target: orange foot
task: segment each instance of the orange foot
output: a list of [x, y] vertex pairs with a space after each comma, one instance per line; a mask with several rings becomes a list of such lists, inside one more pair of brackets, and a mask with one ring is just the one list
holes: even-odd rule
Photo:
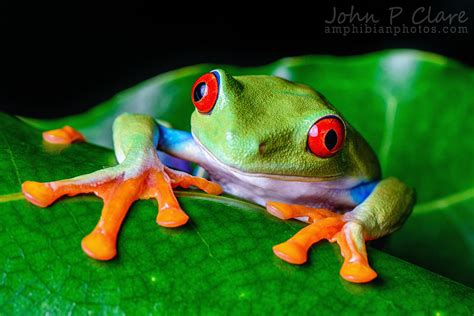
[[84, 136], [79, 132], [75, 129], [69, 126], [64, 126], [63, 128], [43, 132], [43, 139], [49, 143], [60, 144], [70, 144], [74, 142], [84, 142], [85, 140]]
[[274, 254], [288, 262], [294, 264], [304, 264], [307, 260], [307, 253], [310, 247], [315, 243], [323, 239], [338, 243], [344, 258], [344, 262], [340, 271], [340, 274], [345, 280], [356, 283], [364, 283], [369, 282], [376, 278], [378, 274], [369, 266], [365, 243], [365, 239], [362, 226], [358, 223], [345, 221], [342, 215], [340, 215], [326, 209], [319, 209], [298, 205], [292, 205], [275, 202], [268, 202], [266, 206], [268, 212], [277, 217], [284, 220], [294, 218], [307, 217], [310, 224], [302, 229], [287, 241], [273, 247]]
[[23, 183], [22, 190], [26, 198], [32, 203], [40, 207], [46, 207], [63, 195], [72, 196], [83, 193], [93, 193], [103, 199], [104, 203], [100, 219], [94, 230], [82, 240], [82, 247], [85, 253], [96, 260], [110, 260], [116, 256], [116, 243], [118, 231], [125, 216], [133, 202], [139, 199], [155, 198], [158, 203], [159, 209], [156, 221], [159, 225], [166, 227], [177, 227], [185, 224], [189, 218], [179, 205], [171, 188], [195, 186], [210, 194], [222, 194], [222, 188], [217, 184], [202, 178], [195, 177], [178, 171], [171, 170], [160, 163], [155, 152], [152, 157], [137, 160], [145, 161], [146, 165], [139, 166], [125, 162], [120, 165], [106, 169], [100, 170], [90, 174], [64, 180], [43, 183], [28, 181]]

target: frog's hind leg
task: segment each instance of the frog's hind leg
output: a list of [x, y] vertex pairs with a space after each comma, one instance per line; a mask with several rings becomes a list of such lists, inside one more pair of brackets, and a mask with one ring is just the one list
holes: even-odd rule
[[365, 240], [362, 228], [358, 223], [345, 221], [343, 215], [338, 214], [326, 209], [321, 209], [298, 205], [293, 205], [276, 202], [267, 202], [267, 211], [277, 217], [285, 220], [295, 218], [307, 217], [309, 225], [302, 229], [287, 241], [273, 247], [273, 250], [276, 256], [292, 264], [304, 264], [307, 260], [307, 253], [310, 247], [315, 243], [323, 239], [326, 239], [332, 242], [336, 241], [340, 247], [344, 260], [340, 273], [343, 278], [351, 282], [358, 283], [364, 283], [373, 280], [377, 275], [375, 271], [370, 268], [365, 247]]

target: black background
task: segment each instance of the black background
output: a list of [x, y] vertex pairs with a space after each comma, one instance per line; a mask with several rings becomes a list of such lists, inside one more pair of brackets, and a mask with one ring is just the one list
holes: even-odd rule
[[[439, 53], [474, 66], [474, 51], [472, 45], [472, 33], [473, 5], [468, 1], [440, 1], [406, 4], [397, 3], [364, 5], [350, 2], [330, 1], [326, 4], [273, 3], [285, 12], [254, 12], [256, 8], [243, 7], [237, 2], [227, 2], [220, 12], [211, 13], [208, 7], [217, 8], [209, 3], [196, 3], [189, 13], [184, 14], [182, 8], [160, 8], [144, 5], [131, 5], [107, 7], [66, 7], [36, 8], [25, 5], [2, 4], [0, 20], [1, 31], [0, 44], [0, 110], [10, 113], [36, 117], [57, 117], [81, 112], [109, 98], [118, 92], [157, 74], [183, 66], [206, 62], [247, 66], [269, 63], [282, 57], [310, 54], [352, 55], [388, 48], [415, 48]], [[398, 23], [409, 23], [411, 11], [421, 6], [427, 8], [431, 6], [433, 12], [457, 13], [464, 10], [469, 18], [467, 23], [469, 34], [405, 34], [353, 35], [324, 34], [325, 19], [331, 19], [334, 5], [339, 11], [349, 11], [352, 4], [361, 15], [368, 11], [382, 19], [382, 25], [388, 25], [388, 7], [401, 6], [407, 14]]]

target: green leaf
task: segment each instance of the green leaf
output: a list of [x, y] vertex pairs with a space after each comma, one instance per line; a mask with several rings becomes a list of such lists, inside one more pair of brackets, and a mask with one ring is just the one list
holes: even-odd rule
[[[115, 164], [111, 151], [88, 144], [61, 147], [42, 144], [40, 133], [7, 116], [2, 116], [0, 129], [2, 182], [0, 201], [5, 214], [0, 224], [0, 266], [4, 266], [0, 290], [0, 310], [9, 313], [41, 308], [54, 312], [88, 312], [210, 311], [247, 312], [317, 311], [326, 312], [432, 312], [472, 313], [474, 308], [473, 290], [374, 249], [369, 250], [370, 259], [381, 278], [369, 285], [350, 284], [338, 278], [338, 270], [342, 262], [336, 246], [322, 242], [312, 249], [310, 263], [303, 266], [292, 266], [274, 257], [270, 247], [288, 238], [303, 224], [276, 220], [254, 205], [227, 197], [217, 198], [194, 192], [179, 192], [180, 201], [193, 220], [187, 227], [171, 230], [155, 225], [156, 205], [150, 201], [136, 203], [126, 220], [119, 242], [119, 258], [111, 262], [96, 262], [86, 257], [80, 249], [80, 240], [95, 226], [102, 204], [94, 197], [79, 197], [63, 199], [50, 208], [40, 209], [29, 204], [17, 193], [23, 180], [46, 181], [74, 176]], [[364, 56], [339, 58], [323, 56], [288, 58], [267, 66], [252, 68], [223, 67], [232, 74], [272, 74], [311, 85], [324, 94], [367, 139], [379, 154], [385, 175], [395, 175], [417, 189], [418, 205], [405, 226], [386, 241], [383, 250], [469, 285], [474, 286], [473, 195], [473, 126], [468, 119], [473, 113], [473, 73], [471, 69], [439, 56], [415, 51], [386, 51]], [[114, 117], [125, 111], [147, 113], [171, 123], [176, 128], [189, 129], [189, 116], [193, 109], [189, 95], [193, 80], [216, 65], [199, 65], [160, 75], [120, 94], [84, 114], [52, 121], [23, 119], [36, 127], [47, 129], [68, 124], [80, 129], [91, 142], [111, 147], [111, 125]]]
[[95, 225], [101, 209], [101, 200], [91, 196], [65, 198], [44, 210], [29, 204], [18, 192], [23, 181], [30, 179], [44, 181], [75, 176], [114, 164], [113, 151], [88, 144], [75, 144], [68, 147], [42, 143], [40, 132], [14, 118], [0, 114], [0, 165], [3, 177], [1, 190], [2, 220], [0, 224], [0, 265], [2, 269], [0, 288], [0, 312], [14, 314], [49, 312], [57, 314], [76, 313], [131, 313], [170, 312], [174, 313], [201, 312], [258, 313], [291, 311], [295, 313], [319, 311], [323, 313], [349, 313], [353, 311], [368, 313], [404, 312], [455, 313], [471, 314], [474, 310], [474, 290], [374, 249], [369, 250], [373, 267], [380, 273], [379, 279], [368, 285], [350, 284], [337, 276], [342, 261], [337, 246], [323, 241], [311, 251], [309, 264], [298, 266], [287, 264], [274, 256], [270, 247], [288, 238], [304, 225], [298, 222], [283, 222], [269, 215], [260, 206], [228, 197], [216, 197], [193, 191], [178, 192], [180, 203], [192, 219], [187, 226], [176, 229], [168, 229], [157, 226], [155, 220], [157, 209], [156, 203], [150, 200], [136, 203], [127, 218], [119, 239], [118, 259], [108, 262], [100, 262], [89, 258], [80, 250], [80, 241]]
[[[232, 74], [271, 74], [310, 85], [325, 95], [363, 135], [376, 151], [381, 162], [384, 176], [394, 175], [417, 190], [418, 206], [402, 230], [392, 235], [382, 248], [389, 253], [468, 285], [474, 288], [474, 165], [471, 160], [474, 155], [474, 126], [470, 119], [474, 113], [474, 74], [471, 68], [441, 56], [413, 50], [389, 50], [367, 55], [350, 57], [310, 56], [284, 59], [266, 66], [253, 68], [223, 67]], [[194, 109], [190, 100], [190, 88], [196, 78], [218, 65], [198, 65], [160, 75], [122, 93], [101, 105], [84, 114], [50, 121], [28, 120], [31, 124], [44, 129], [70, 124], [84, 131], [90, 141], [111, 148], [111, 126], [114, 117], [125, 111], [146, 113], [170, 122], [176, 128], [189, 129], [189, 122], [187, 118]]]

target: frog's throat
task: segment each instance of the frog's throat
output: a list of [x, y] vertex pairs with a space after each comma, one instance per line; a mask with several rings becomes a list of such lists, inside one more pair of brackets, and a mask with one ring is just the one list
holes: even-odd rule
[[344, 178], [344, 175], [341, 173], [323, 177], [298, 176], [282, 175], [277, 174], [257, 173], [248, 172], [228, 165], [221, 161], [201, 143], [194, 133], [192, 133], [194, 139], [196, 143], [206, 157], [202, 162], [204, 168], [205, 170], [207, 164], [213, 165], [212, 164], [218, 165], [219, 169], [229, 170], [227, 171], [249, 177], [262, 178], [268, 178], [286, 181], [309, 182], [328, 182], [339, 179]]

